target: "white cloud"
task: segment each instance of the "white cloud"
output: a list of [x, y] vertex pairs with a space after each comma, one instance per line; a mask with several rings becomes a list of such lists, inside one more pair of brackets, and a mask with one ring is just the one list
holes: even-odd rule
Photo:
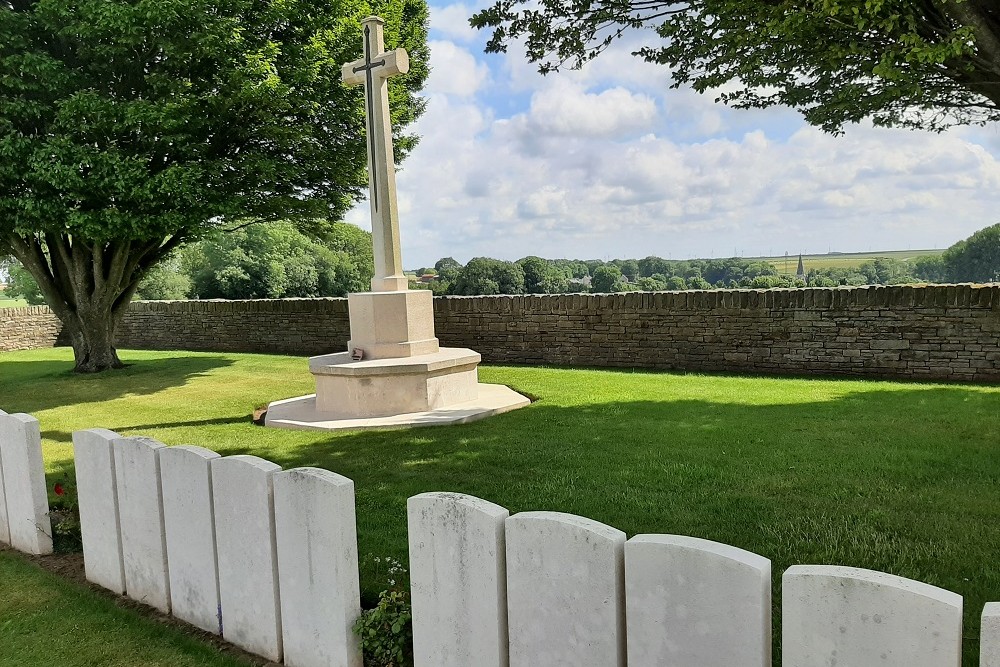
[[472, 9], [463, 3], [457, 3], [441, 7], [431, 6], [430, 27], [450, 39], [469, 43], [477, 38], [478, 32], [469, 25], [468, 21], [473, 13]]
[[[805, 125], [789, 110], [734, 111], [688, 89], [668, 90], [665, 69], [640, 62], [625, 49], [614, 49], [578, 72], [539, 77], [514, 49], [489, 72], [483, 59], [451, 41], [433, 41], [428, 111], [414, 129], [423, 138], [398, 175], [404, 262], [411, 268], [450, 255], [464, 261], [479, 254], [512, 259], [534, 254], [551, 257], [731, 256], [736, 251], [746, 255], [945, 246], [1000, 218], [1000, 141], [993, 129], [962, 129], [940, 135], [860, 126], [849, 128], [844, 137], [831, 137]], [[367, 207], [354, 210], [348, 219], [368, 227]], [[453, 4], [446, 9], [457, 15], [468, 10]], [[439, 28], [441, 10], [435, 10], [435, 27]]]
[[430, 41], [430, 45], [432, 69], [425, 90], [427, 94], [448, 94], [463, 97], [472, 97], [489, 79], [489, 69], [485, 64], [477, 62], [474, 56], [467, 50], [449, 41]]
[[534, 94], [532, 98], [526, 130], [544, 139], [549, 135], [576, 137], [614, 137], [643, 131], [649, 129], [657, 114], [656, 105], [653, 99], [643, 94], [635, 94], [621, 87], [612, 88], [596, 94], [587, 92], [578, 86], [559, 82]]

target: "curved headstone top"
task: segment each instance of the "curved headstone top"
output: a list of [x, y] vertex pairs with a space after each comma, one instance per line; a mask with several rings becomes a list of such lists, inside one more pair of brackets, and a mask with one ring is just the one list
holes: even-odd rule
[[732, 665], [743, 667], [771, 667], [771, 562], [764, 557], [732, 546], [704, 539], [674, 535], [637, 535], [625, 544], [627, 642], [630, 667], [657, 667], [661, 665], [702, 665], [709, 667]]
[[839, 566], [800, 565], [789, 568], [782, 577], [782, 663], [789, 666], [830, 664], [847, 665], [871, 665], [874, 656], [881, 656], [879, 664], [896, 667], [957, 667], [961, 664], [963, 600], [958, 594], [924, 583], [877, 571]]

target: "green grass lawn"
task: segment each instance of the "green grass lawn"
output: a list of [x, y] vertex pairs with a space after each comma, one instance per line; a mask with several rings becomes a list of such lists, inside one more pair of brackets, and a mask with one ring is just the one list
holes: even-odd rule
[[20, 299], [7, 298], [1, 290], [0, 292], [0, 309], [5, 308], [17, 308], [27, 306], [27, 301]]
[[245, 667], [254, 663], [225, 655], [211, 646], [167, 625], [159, 623], [131, 610], [121, 608], [112, 601], [33, 566], [8, 553], [0, 553], [0, 664], [5, 667], [76, 666], [129, 667]]
[[[985, 601], [1000, 600], [1000, 388], [933, 384], [711, 376], [637, 372], [501, 367], [481, 368], [482, 380], [510, 385], [539, 399], [524, 409], [465, 426], [333, 435], [253, 427], [248, 418], [255, 406], [313, 390], [304, 358], [181, 352], [123, 352], [128, 370], [97, 376], [72, 376], [68, 349], [0, 354], [0, 409], [29, 412], [41, 420], [47, 469], [53, 480], [72, 471], [71, 432], [101, 426], [126, 434], [146, 434], [169, 444], [199, 444], [226, 454], [253, 453], [286, 466], [320, 466], [355, 480], [363, 589], [369, 601], [386, 580], [371, 558], [391, 556], [406, 562], [405, 499], [420, 492], [439, 490], [473, 494], [517, 511], [544, 510], [571, 512], [608, 523], [629, 533], [676, 533], [720, 541], [759, 553], [773, 560], [776, 603], [782, 570], [795, 563], [841, 564], [890, 572], [947, 588], [966, 597], [966, 665], [976, 664], [979, 613]], [[0, 645], [5, 645], [9, 612], [0, 596]], [[17, 640], [34, 646], [29, 632]]]

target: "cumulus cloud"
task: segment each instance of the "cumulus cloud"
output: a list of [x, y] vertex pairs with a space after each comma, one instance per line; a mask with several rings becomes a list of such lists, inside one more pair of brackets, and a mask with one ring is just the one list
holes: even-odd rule
[[470, 42], [477, 38], [477, 31], [470, 26], [468, 21], [473, 13], [472, 9], [463, 3], [457, 3], [439, 7], [431, 7], [430, 27], [450, 39], [463, 42]]
[[445, 94], [471, 98], [489, 79], [489, 69], [485, 64], [477, 62], [471, 52], [449, 41], [434, 40], [429, 43], [432, 69], [425, 90], [429, 94]]
[[[713, 104], [712, 98], [685, 89], [669, 91], [666, 71], [630, 56], [628, 45], [610, 51], [580, 71], [541, 77], [517, 53], [489, 61], [456, 41], [467, 40], [441, 10], [433, 10], [433, 26], [450, 38], [433, 41], [428, 110], [413, 129], [423, 138], [398, 175], [404, 262], [411, 267], [430, 264], [444, 255], [466, 260], [478, 254], [513, 259], [532, 254], [553, 257], [721, 256], [945, 246], [1000, 218], [1000, 142], [994, 129], [961, 129], [941, 135], [858, 126], [835, 138], [806, 126], [789, 110], [737, 111]], [[367, 206], [352, 210], [348, 220], [368, 226]], [[444, 8], [456, 16], [469, 11], [462, 4]]]

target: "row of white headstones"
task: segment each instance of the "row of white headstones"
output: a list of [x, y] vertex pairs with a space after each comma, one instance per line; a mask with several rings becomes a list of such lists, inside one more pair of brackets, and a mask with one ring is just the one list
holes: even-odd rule
[[[758, 555], [719, 543], [675, 535], [639, 535], [627, 540], [623, 532], [579, 516], [548, 512], [510, 513], [503, 507], [463, 494], [427, 493], [408, 499], [408, 520], [415, 662], [418, 667], [590, 667], [674, 665], [765, 667], [771, 663], [771, 561]], [[228, 456], [193, 446], [168, 447], [148, 438], [124, 438], [102, 428], [73, 433], [74, 450], [87, 579], [174, 615], [260, 655], [294, 666], [361, 667], [361, 654], [353, 626], [360, 613], [354, 484], [345, 477], [317, 468], [282, 469], [255, 456]], [[942, 589], [880, 572], [832, 566], [793, 566], [782, 577], [782, 656], [785, 667], [838, 664], [934, 667], [961, 665], [962, 597]], [[52, 549], [37, 519], [47, 511], [38, 422], [27, 415], [0, 415], [0, 518], [0, 539], [30, 553]], [[982, 616], [981, 666], [1000, 667], [1000, 604], [989, 603]]]

